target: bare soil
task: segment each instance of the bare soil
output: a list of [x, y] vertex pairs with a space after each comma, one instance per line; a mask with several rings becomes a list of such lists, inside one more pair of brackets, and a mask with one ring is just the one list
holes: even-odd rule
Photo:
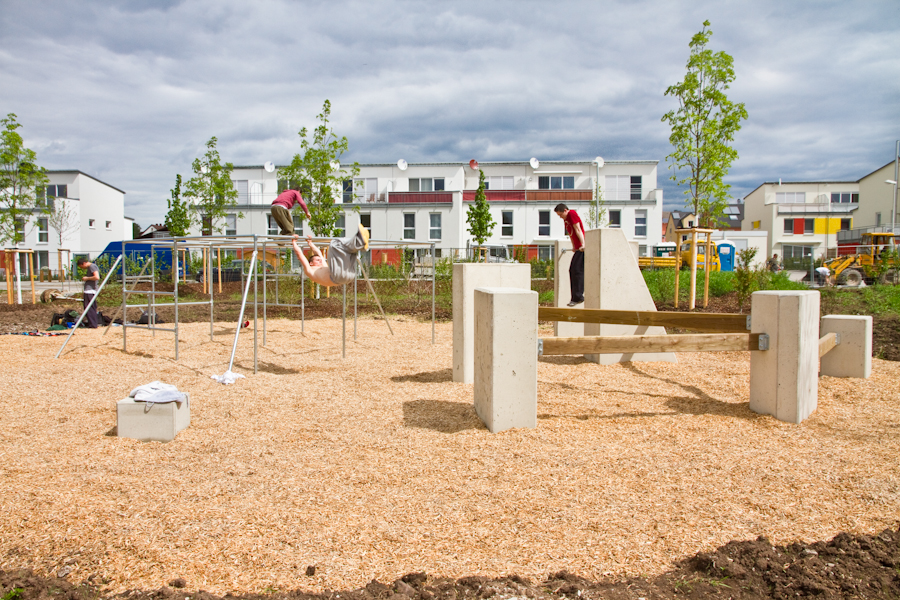
[[[392, 582], [385, 583], [373, 580], [363, 588], [314, 594], [298, 590], [273, 591], [261, 594], [225, 595], [228, 599], [263, 600], [475, 600], [490, 598], [551, 600], [650, 599], [780, 599], [813, 598], [825, 600], [842, 598], [893, 599], [900, 597], [900, 531], [887, 529], [877, 534], [853, 536], [843, 533], [826, 542], [774, 546], [764, 538], [748, 541], [733, 541], [711, 552], [700, 553], [679, 562], [670, 570], [658, 576], [591, 581], [564, 571], [553, 574], [543, 581], [534, 581], [514, 575], [501, 578], [467, 577], [456, 579], [430, 577], [427, 573], [410, 573]], [[29, 571], [0, 571], [0, 589], [5, 600], [92, 600], [104, 598], [127, 598], [131, 600], [220, 600], [224, 598], [201, 590], [193, 593], [181, 591], [187, 584], [183, 578], [174, 578], [164, 587], [154, 590], [131, 590], [115, 595], [103, 595], [100, 581], [71, 584], [63, 577], [40, 577]], [[315, 576], [315, 566], [306, 569], [307, 577]]]

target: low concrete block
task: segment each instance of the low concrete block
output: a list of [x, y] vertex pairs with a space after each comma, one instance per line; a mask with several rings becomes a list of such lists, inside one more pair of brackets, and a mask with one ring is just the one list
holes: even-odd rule
[[474, 289], [481, 287], [508, 287], [531, 291], [531, 264], [506, 263], [455, 263], [453, 267], [452, 292], [453, 312], [453, 382], [474, 383], [474, 324], [475, 320]]
[[475, 291], [475, 357], [474, 406], [477, 414], [492, 433], [512, 428], [535, 428], [537, 419], [537, 322], [538, 296], [536, 292], [510, 288], [480, 288]]
[[872, 348], [873, 318], [869, 316], [837, 315], [830, 315], [822, 317], [819, 335], [820, 337], [833, 332], [838, 334], [840, 338], [839, 344], [821, 358], [820, 374], [829, 376], [840, 377], [869, 378], [871, 374], [872, 360]]
[[820, 296], [818, 291], [764, 291], [751, 294], [751, 332], [769, 335], [769, 350], [751, 352], [750, 393], [749, 408], [755, 412], [771, 415], [780, 420], [793, 423], [800, 423], [816, 410], [817, 404], [818, 376], [819, 306]]
[[172, 441], [177, 433], [186, 428], [190, 423], [190, 413], [189, 394], [185, 394], [186, 398], [185, 402], [174, 402], [151, 404], [130, 398], [126, 398], [117, 402], [117, 436], [146, 441], [153, 441], [166, 442]]

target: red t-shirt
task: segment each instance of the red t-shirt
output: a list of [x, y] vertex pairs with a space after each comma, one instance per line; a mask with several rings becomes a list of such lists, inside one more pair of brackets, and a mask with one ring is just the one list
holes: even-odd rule
[[273, 202], [272, 205], [279, 205], [289, 210], [293, 209], [293, 207], [301, 204], [302, 196], [295, 190], [286, 190], [279, 195]]
[[575, 232], [575, 226], [579, 227], [583, 237], [584, 235], [584, 228], [581, 220], [576, 211], [570, 209], [567, 214], [564, 220], [566, 233], [570, 236], [572, 243], [573, 251], [578, 251], [582, 246], [582, 244]]

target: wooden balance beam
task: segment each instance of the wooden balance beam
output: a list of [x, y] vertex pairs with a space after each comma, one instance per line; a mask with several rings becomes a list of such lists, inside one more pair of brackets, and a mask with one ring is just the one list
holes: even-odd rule
[[673, 327], [700, 331], [724, 333], [744, 333], [750, 330], [750, 316], [730, 313], [699, 313], [640, 311], [539, 307], [537, 319], [545, 321], [573, 322]]
[[611, 336], [564, 338], [543, 338], [538, 340], [538, 356], [560, 355], [679, 352], [759, 351], [768, 349], [768, 335], [756, 333], [708, 333], [702, 334], [658, 335], [636, 336]]

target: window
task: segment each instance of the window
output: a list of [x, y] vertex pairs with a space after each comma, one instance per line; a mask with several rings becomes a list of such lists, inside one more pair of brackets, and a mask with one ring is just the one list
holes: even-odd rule
[[551, 260], [552, 254], [552, 250], [551, 246], [540, 245], [542, 246], [538, 246], [538, 259], [544, 261]]
[[441, 240], [441, 213], [430, 213], [430, 219], [429, 240]]
[[255, 182], [250, 186], [249, 194], [250, 204], [263, 204], [263, 185], [259, 182]]
[[303, 236], [303, 217], [299, 215], [292, 215], [292, 219], [294, 227], [295, 233], [300, 236]]
[[338, 216], [335, 222], [335, 232], [334, 237], [343, 237], [346, 235], [345, 230], [346, 227], [345, 222], [345, 215], [341, 214], [343, 215]]
[[514, 176], [491, 176], [485, 178], [485, 189], [498, 190], [508, 190], [514, 188]]
[[237, 235], [236, 226], [236, 222], [237, 218], [235, 214], [226, 214], [225, 217], [225, 235], [229, 236], [233, 236]]
[[34, 253], [36, 265], [35, 268], [39, 271], [42, 269], [49, 269], [49, 252], [45, 250], [43, 251], [38, 251]]
[[238, 191], [237, 204], [249, 204], [249, 184], [248, 180], [237, 180], [233, 181], [235, 189]]
[[635, 237], [647, 237], [647, 210], [635, 210]]
[[403, 239], [415, 239], [415, 213], [404, 213], [403, 216], [404, 221], [403, 234]]
[[843, 231], [849, 231], [851, 228], [851, 218], [842, 218], [840, 222], [840, 230]]
[[648, 246], [646, 245], [639, 245], [639, 256], [641, 257], [645, 257], [649, 256], [648, 253]]
[[354, 179], [354, 193], [355, 203], [377, 202], [377, 178]]
[[105, 221], [105, 226], [106, 230], [110, 230], [112, 229], [111, 224], [112, 226], [112, 222], [110, 221]]
[[39, 205], [44, 205], [44, 200], [48, 198], [67, 198], [67, 184], [51, 184], [41, 188], [37, 188], [36, 192], [36, 196]]
[[783, 233], [788, 235], [793, 234], [794, 230], [794, 225], [793, 223], [794, 219], [789, 219], [785, 218], [783, 228]]
[[37, 218], [38, 242], [41, 243], [47, 243], [49, 237], [48, 222], [48, 218]]
[[212, 218], [208, 215], [201, 215], [201, 234], [204, 236], [212, 236]]
[[876, 226], [880, 226], [882, 223], [882, 214], [879, 212], [877, 212], [876, 215]]
[[550, 211], [539, 211], [539, 217], [538, 236], [550, 236]]
[[280, 228], [272, 214], [267, 214], [267, 235], [278, 235], [280, 231]]
[[846, 192], [844, 193], [831, 193], [831, 203], [859, 203], [859, 193], [852, 193]]
[[621, 210], [609, 210], [609, 228], [621, 228]]
[[347, 179], [342, 181], [342, 199], [343, 203], [353, 203], [353, 180]]
[[368, 231], [371, 237], [371, 214], [367, 213], [363, 213], [365, 214], [360, 214], [360, 224]]
[[810, 235], [814, 233], [814, 226], [815, 218], [805, 218], [804, 221], [804, 234]]
[[501, 235], [504, 237], [509, 237], [513, 236], [513, 211], [502, 211], [501, 216]]
[[96, 223], [95, 219], [89, 219], [89, 228], [95, 228], [95, 223]]
[[445, 188], [445, 178], [409, 178], [409, 192], [420, 192], [443, 191]]
[[539, 176], [538, 183], [538, 189], [574, 189], [574, 176]]
[[630, 176], [630, 200], [640, 200], [642, 197], [642, 176]]
[[805, 203], [806, 196], [805, 192], [786, 192], [782, 193], [776, 193], [776, 202], [779, 204], [800, 204]]

